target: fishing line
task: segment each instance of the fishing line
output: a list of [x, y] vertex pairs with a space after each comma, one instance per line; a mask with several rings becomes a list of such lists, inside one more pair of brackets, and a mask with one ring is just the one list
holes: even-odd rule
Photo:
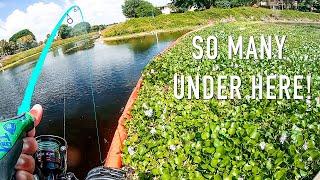
[[[66, 141], [66, 92], [65, 94], [66, 88], [66, 77], [65, 75], [64, 82], [64, 88], [63, 86], [64, 90], [63, 95], [64, 93], [63, 102], [64, 105], [63, 110], [63, 136]], [[66, 70], [67, 72], [67, 67]]]
[[89, 66], [88, 67], [90, 82], [91, 95], [93, 108], [94, 114], [95, 123], [96, 133], [98, 148], [99, 153], [99, 157], [100, 163], [103, 163], [102, 156], [101, 146], [100, 141], [99, 129], [97, 116], [96, 105], [94, 93], [93, 84], [93, 68], [92, 70], [93, 65], [92, 60], [89, 60], [89, 57], [87, 53], [85, 53], [86, 55], [86, 59], [90, 61], [91, 62]]
[[[98, 122], [96, 109], [96, 105], [95, 100], [93, 88], [91, 83], [91, 92], [92, 100], [93, 104], [94, 114], [96, 129], [97, 140], [98, 146], [99, 155], [100, 163], [102, 163], [103, 162], [102, 157], [101, 147], [100, 140], [99, 131]], [[92, 74], [91, 77], [92, 79]]]
[[[34, 69], [29, 80], [27, 87], [25, 91], [24, 97], [20, 106], [17, 113], [19, 115], [21, 115], [25, 113], [30, 111], [33, 93], [34, 93], [35, 87], [38, 81], [41, 74], [43, 68], [44, 62], [50, 49], [55, 37], [64, 21], [67, 17], [67, 23], [71, 24], [73, 23], [73, 19], [69, 16], [69, 12], [73, 11], [77, 12], [79, 9], [82, 21], [82, 22], [86, 22], [84, 20], [83, 14], [81, 10], [77, 5], [73, 5], [65, 12], [58, 22], [55, 27], [52, 31], [49, 38], [47, 40]], [[98, 122], [96, 108], [96, 104], [94, 95], [92, 73], [93, 75], [93, 72], [89, 64], [88, 71], [89, 69], [91, 95], [93, 107], [95, 123], [99, 155], [99, 159], [102, 164], [102, 157], [100, 140]], [[64, 103], [63, 134], [65, 139], [66, 133], [66, 100], [65, 93], [66, 83], [64, 79]], [[86, 54], [86, 58], [89, 59], [87, 53], [84, 54]], [[86, 34], [89, 34], [88, 30]]]

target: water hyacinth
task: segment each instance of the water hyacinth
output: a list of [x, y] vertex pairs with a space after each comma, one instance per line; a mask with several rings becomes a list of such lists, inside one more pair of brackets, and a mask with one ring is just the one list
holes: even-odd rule
[[169, 148], [170, 150], [175, 151], [176, 150], [176, 146], [174, 145], [170, 145]]
[[307, 111], [311, 111], [311, 102], [310, 98], [308, 98], [306, 99]]
[[320, 97], [316, 97], [318, 98], [315, 98], [316, 102], [316, 105], [319, 106], [320, 106]]
[[165, 107], [163, 110], [163, 114], [165, 114], [167, 112], [167, 108]]
[[213, 68], [213, 71], [218, 71], [219, 70], [219, 66], [217, 65], [216, 64]]
[[146, 103], [143, 103], [142, 106], [144, 109], [148, 109], [149, 108]]
[[135, 151], [133, 147], [128, 147], [128, 152], [131, 156], [135, 154]]
[[264, 142], [262, 142], [258, 145], [260, 145], [261, 150], [264, 150], [266, 146], [266, 143]]
[[[124, 153], [123, 159], [126, 165], [131, 166], [137, 170], [137, 174], [146, 175], [152, 179], [161, 179], [162, 176], [179, 179], [222, 179], [226, 178], [235, 179], [248, 179], [252, 178], [271, 179], [313, 179], [320, 168], [320, 136], [316, 133], [320, 131], [319, 108], [311, 108], [310, 112], [305, 112], [307, 105], [320, 104], [320, 100], [314, 99], [319, 96], [320, 78], [318, 81], [320, 62], [320, 34], [318, 28], [295, 25], [282, 25], [236, 22], [238, 23], [218, 24], [196, 34], [191, 34], [155, 61], [151, 61], [144, 73], [148, 72], [152, 69], [159, 73], [144, 77], [144, 82], [132, 114], [132, 120], [128, 121], [128, 139], [126, 143], [126, 147], [135, 147], [139, 142], [139, 158], [132, 158], [128, 152]], [[241, 79], [241, 99], [233, 100], [228, 99], [223, 101], [214, 98], [210, 100], [194, 99], [188, 100], [186, 92], [183, 99], [177, 100], [174, 96], [172, 79], [175, 73], [186, 76], [211, 75], [215, 80], [217, 76], [226, 75], [238, 75]], [[285, 59], [277, 59], [276, 51], [272, 52], [273, 59], [240, 59], [237, 54], [232, 59], [228, 59], [228, 38], [230, 34], [235, 38], [241, 35], [246, 39], [252, 35], [259, 41], [261, 32], [272, 35], [281, 33], [287, 35], [284, 54]], [[290, 83], [289, 92], [291, 99], [273, 100], [266, 100], [265, 83], [263, 87], [263, 96], [260, 100], [251, 98], [252, 94], [252, 86], [251, 77], [260, 75], [264, 78], [262, 82], [266, 83], [265, 76], [272, 74], [290, 76]], [[196, 50], [191, 43], [194, 35], [199, 35], [205, 38], [215, 34], [219, 40], [219, 58], [215, 60], [208, 60], [205, 56], [201, 61], [195, 61], [190, 54]], [[294, 91], [291, 84], [293, 76], [312, 74], [312, 82], [310, 91], [312, 99], [310, 104], [306, 99], [307, 95], [306, 83], [303, 79], [299, 84], [304, 88], [298, 93], [305, 98], [293, 100]], [[272, 93], [278, 97], [279, 81], [271, 81], [276, 88]], [[154, 110], [150, 113], [155, 119], [147, 118], [145, 111], [150, 109]], [[155, 127], [157, 138], [151, 135], [151, 127]], [[224, 94], [229, 95], [233, 93], [227, 88]], [[244, 40], [243, 49], [248, 47], [247, 41]], [[308, 54], [309, 61], [304, 60], [304, 54]], [[147, 108], [140, 107], [143, 102], [147, 103]], [[246, 28], [246, 31], [237, 31], [240, 27]], [[158, 163], [165, 158], [166, 164]], [[238, 64], [238, 69], [230, 66]], [[168, 91], [163, 90], [165, 86], [169, 87]], [[216, 81], [213, 88], [217, 88]], [[160, 105], [155, 102], [162, 101]], [[260, 49], [258, 43], [256, 49]], [[258, 97], [258, 89], [255, 96]], [[226, 86], [230, 83], [225, 81]], [[309, 46], [306, 50], [304, 46]]]
[[310, 99], [306, 99], [306, 104], [309, 105], [311, 104], [311, 100]]
[[306, 150], [308, 149], [308, 145], [306, 141], [303, 145], [303, 149]]
[[282, 134], [280, 138], [279, 139], [280, 143], [283, 144], [284, 144], [285, 140], [286, 142], [287, 136], [286, 134]]
[[147, 109], [149, 110], [145, 110], [144, 112], [146, 116], [150, 118], [151, 117], [153, 116], [153, 110], [151, 109]]
[[150, 132], [153, 136], [156, 132], [156, 130], [153, 126], [150, 131]]

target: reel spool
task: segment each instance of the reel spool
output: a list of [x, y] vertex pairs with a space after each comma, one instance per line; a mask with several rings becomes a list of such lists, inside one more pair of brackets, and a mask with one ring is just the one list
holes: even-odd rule
[[36, 140], [38, 144], [38, 150], [35, 155], [36, 167], [39, 172], [37, 173], [40, 179], [50, 180], [61, 179], [65, 179], [66, 175], [67, 167], [67, 142], [62, 138], [57, 136], [47, 135], [44, 135], [36, 137]]

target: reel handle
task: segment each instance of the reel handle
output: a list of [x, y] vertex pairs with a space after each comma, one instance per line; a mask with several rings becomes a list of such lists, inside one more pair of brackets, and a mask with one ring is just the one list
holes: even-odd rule
[[0, 121], [0, 175], [1, 179], [7, 180], [11, 180], [15, 173], [15, 166], [20, 155], [22, 151], [23, 145], [23, 139], [28, 131], [30, 131], [34, 126], [34, 119], [29, 112], [22, 115], [9, 119], [4, 120]]

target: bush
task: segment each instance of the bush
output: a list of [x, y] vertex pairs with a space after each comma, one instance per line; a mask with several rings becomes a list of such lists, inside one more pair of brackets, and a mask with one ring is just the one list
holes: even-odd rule
[[77, 24], [73, 27], [73, 28], [71, 32], [72, 36], [77, 36], [89, 33], [90, 31], [91, 25], [87, 22], [81, 22]]
[[72, 27], [69, 26], [65, 24], [63, 24], [60, 28], [58, 34], [58, 35], [61, 39], [65, 39], [71, 37], [72, 37]]
[[146, 1], [142, 1], [138, 7], [137, 6], [136, 12], [136, 16], [139, 17], [158, 16], [157, 15], [161, 14], [161, 11], [154, 7], [151, 3]]
[[16, 42], [19, 38], [30, 35], [32, 36], [33, 40], [37, 40], [36, 39], [34, 35], [30, 30], [26, 29], [22, 30], [16, 33], [11, 37], [10, 37], [9, 41]]
[[230, 1], [226, 0], [218, 0], [220, 1], [216, 1], [215, 4], [217, 7], [222, 8], [230, 8], [232, 5]]
[[124, 15], [128, 18], [149, 17], [147, 16], [156, 16], [162, 13], [161, 12], [161, 11], [153, 6], [150, 2], [142, 0], [126, 0], [123, 6], [122, 7], [122, 11]]

